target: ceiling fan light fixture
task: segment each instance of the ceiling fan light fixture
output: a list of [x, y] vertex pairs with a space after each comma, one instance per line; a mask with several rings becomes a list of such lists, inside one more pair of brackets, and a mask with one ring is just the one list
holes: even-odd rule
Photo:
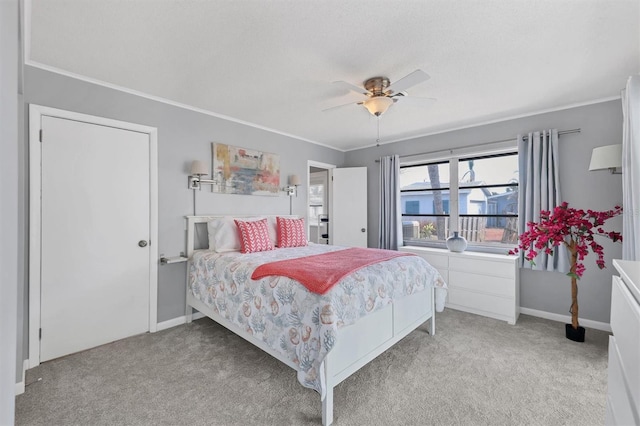
[[369, 99], [363, 102], [364, 107], [372, 114], [378, 117], [387, 111], [390, 106], [394, 103], [392, 99], [388, 97], [384, 96], [377, 96]]

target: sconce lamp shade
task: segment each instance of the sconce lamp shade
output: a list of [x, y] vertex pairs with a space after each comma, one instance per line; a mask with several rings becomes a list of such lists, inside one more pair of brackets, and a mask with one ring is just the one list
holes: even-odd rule
[[301, 185], [301, 181], [299, 176], [294, 174], [289, 176], [289, 185], [296, 186], [297, 186]]
[[614, 169], [622, 167], [622, 145], [619, 144], [597, 147], [593, 149], [589, 169], [589, 171], [607, 169]]
[[192, 162], [191, 167], [191, 174], [194, 175], [206, 175], [209, 173], [207, 167], [204, 162], [203, 162], [199, 160], [196, 160]]
[[364, 107], [372, 114], [376, 116], [379, 116], [386, 112], [391, 105], [393, 104], [393, 100], [391, 98], [384, 96], [377, 96], [367, 100], [363, 102]]

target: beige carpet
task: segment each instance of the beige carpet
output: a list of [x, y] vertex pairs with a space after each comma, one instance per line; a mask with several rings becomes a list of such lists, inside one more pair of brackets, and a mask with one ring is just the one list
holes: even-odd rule
[[[436, 336], [429, 336], [427, 323], [337, 387], [335, 393], [335, 425], [601, 425], [604, 420], [608, 333], [588, 329], [585, 344], [565, 340], [563, 324], [522, 315], [515, 327], [499, 321], [451, 310], [438, 315]], [[28, 372], [26, 392], [16, 398], [16, 424], [21, 425], [315, 425], [321, 424], [321, 404], [318, 394], [299, 385], [292, 370], [208, 319], [153, 334], [141, 335], [46, 363]]]

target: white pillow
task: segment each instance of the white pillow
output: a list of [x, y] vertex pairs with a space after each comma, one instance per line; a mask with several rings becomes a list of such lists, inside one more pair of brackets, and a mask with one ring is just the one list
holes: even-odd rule
[[276, 230], [277, 228], [276, 217], [274, 216], [267, 216], [267, 225], [269, 238], [271, 242], [273, 247], [276, 247], [277, 239], [277, 234]]
[[[225, 217], [211, 221], [207, 223], [209, 242], [209, 249], [219, 253], [237, 251], [241, 251], [241, 243], [237, 227], [232, 216], [225, 216]], [[274, 217], [273, 234], [273, 239], [271, 226], [269, 222], [269, 237], [275, 245], [276, 234], [275, 227], [275, 219]], [[236, 219], [247, 221], [252, 221], [264, 219], [264, 217], [251, 217], [249, 218], [238, 218]]]
[[208, 222], [209, 249], [218, 252], [240, 251], [240, 242], [239, 238], [233, 218], [229, 217], [225, 217]]

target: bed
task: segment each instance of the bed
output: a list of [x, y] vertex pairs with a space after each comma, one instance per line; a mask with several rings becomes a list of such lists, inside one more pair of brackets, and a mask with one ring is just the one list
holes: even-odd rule
[[[426, 321], [430, 319], [430, 335], [435, 334], [435, 312], [444, 308], [446, 285], [437, 271], [419, 256], [402, 256], [365, 266], [347, 275], [324, 294], [315, 294], [291, 277], [269, 275], [256, 279], [251, 278], [262, 265], [273, 265], [278, 262], [305, 261], [325, 256], [341, 256], [355, 249], [311, 243], [302, 247], [292, 247], [244, 254], [234, 250], [220, 250], [198, 249], [197, 232], [205, 224], [224, 221], [222, 216], [187, 216], [187, 254], [190, 262], [187, 269], [186, 316], [189, 323], [195, 309], [276, 358], [296, 371], [301, 384], [319, 392], [322, 403], [322, 425], [330, 425], [333, 420], [333, 389], [338, 384], [393, 345]], [[209, 234], [210, 245], [215, 245], [213, 236]], [[311, 275], [323, 276], [322, 270]]]

